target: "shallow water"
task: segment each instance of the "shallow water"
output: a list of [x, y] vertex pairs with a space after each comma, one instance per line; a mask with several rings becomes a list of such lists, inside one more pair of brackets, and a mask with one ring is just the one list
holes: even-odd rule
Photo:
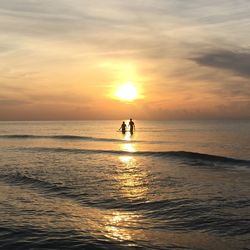
[[172, 249], [249, 249], [250, 241], [250, 196], [249, 192], [250, 176], [250, 122], [245, 121], [211, 122], [175, 122], [155, 122], [137, 121], [134, 135], [117, 133], [120, 122], [114, 121], [88, 121], [84, 122], [0, 122], [0, 245], [2, 249]]

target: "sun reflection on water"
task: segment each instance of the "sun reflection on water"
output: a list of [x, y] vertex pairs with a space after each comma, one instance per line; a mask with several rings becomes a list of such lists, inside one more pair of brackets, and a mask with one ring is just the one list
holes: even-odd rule
[[124, 144], [121, 145], [123, 150], [127, 152], [132, 152], [130, 153], [135, 152], [136, 152], [136, 148], [134, 144], [128, 143]]
[[128, 241], [132, 240], [132, 236], [131, 231], [129, 228], [138, 226], [137, 225], [138, 221], [139, 217], [140, 216], [130, 212], [121, 212], [117, 211], [113, 212], [112, 216], [107, 216], [106, 219], [107, 219], [105, 227], [105, 232], [107, 237], [117, 240], [122, 241], [126, 240]]
[[[145, 202], [147, 196], [148, 190], [148, 173], [138, 161], [136, 158], [129, 154], [118, 157], [121, 164], [118, 164], [116, 179], [117, 181], [117, 188], [124, 199], [128, 199], [128, 203], [130, 199], [130, 201]], [[115, 240], [122, 241], [129, 241], [133, 246], [133, 241], [136, 233], [139, 226], [143, 217], [143, 216], [138, 213], [133, 212], [129, 211], [114, 211], [111, 215], [107, 216], [104, 231], [105, 229], [106, 236]], [[135, 148], [133, 144], [125, 144], [121, 146], [128, 152], [136, 152]]]
[[[147, 170], [141, 165], [139, 163], [137, 159], [131, 155], [124, 155], [119, 157], [119, 161], [123, 164], [119, 165], [118, 172], [117, 177], [116, 175], [117, 183], [118, 187], [124, 197], [128, 199], [135, 200], [146, 200], [148, 189], [149, 174]], [[130, 144], [126, 144], [122, 147], [127, 148], [127, 152], [135, 152], [135, 148]]]
[[132, 156], [120, 156], [119, 158], [121, 162], [127, 164], [134, 159]]
[[132, 136], [130, 132], [129, 134], [128, 132], [124, 134], [124, 140], [127, 141], [131, 141], [132, 140]]

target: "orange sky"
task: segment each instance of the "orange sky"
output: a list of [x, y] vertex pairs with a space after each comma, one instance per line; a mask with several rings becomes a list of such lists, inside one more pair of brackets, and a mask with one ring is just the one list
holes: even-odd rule
[[[38, 1], [28, 0], [0, 1], [0, 120], [62, 120], [103, 119], [123, 119], [131, 117], [135, 119], [218, 119], [223, 118], [250, 119], [250, 47], [249, 43], [250, 11], [250, 2], [244, 0], [236, 1], [230, 0], [226, 1], [218, 0], [205, 1], [159, 0], [132, 1], [112, 0], [101, 1], [69, 0]], [[136, 86], [140, 98], [132, 102], [118, 100], [115, 96], [118, 87], [129, 81]]]

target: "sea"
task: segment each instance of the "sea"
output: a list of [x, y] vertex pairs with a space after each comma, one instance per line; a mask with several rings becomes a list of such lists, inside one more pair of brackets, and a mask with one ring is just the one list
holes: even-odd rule
[[8, 250], [51, 249], [174, 249], [182, 250], [193, 249], [235, 250], [242, 249], [250, 249], [250, 121], [147, 121], [135, 120], [136, 129], [132, 136], [128, 131], [125, 135], [118, 131], [122, 121], [112, 121], [0, 122], [0, 249]]

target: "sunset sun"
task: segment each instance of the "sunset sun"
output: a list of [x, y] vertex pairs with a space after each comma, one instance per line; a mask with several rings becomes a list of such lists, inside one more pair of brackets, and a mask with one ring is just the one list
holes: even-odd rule
[[133, 83], [132, 82], [128, 82], [124, 84], [120, 86], [119, 86], [116, 92], [116, 97], [123, 101], [133, 101], [137, 99], [138, 97], [138, 93], [137, 89]]

